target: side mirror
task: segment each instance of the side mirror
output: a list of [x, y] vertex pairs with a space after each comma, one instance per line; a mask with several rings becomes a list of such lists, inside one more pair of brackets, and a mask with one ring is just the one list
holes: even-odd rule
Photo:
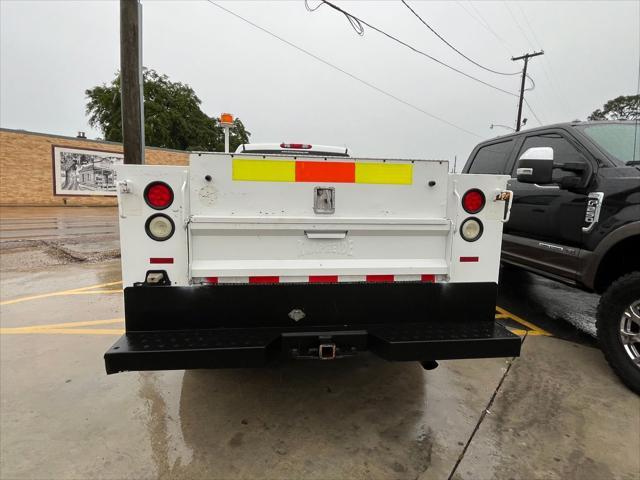
[[516, 174], [518, 181], [525, 183], [542, 184], [548, 184], [553, 182], [552, 177], [554, 165], [554, 152], [552, 147], [533, 147], [526, 150], [520, 157], [517, 164]]

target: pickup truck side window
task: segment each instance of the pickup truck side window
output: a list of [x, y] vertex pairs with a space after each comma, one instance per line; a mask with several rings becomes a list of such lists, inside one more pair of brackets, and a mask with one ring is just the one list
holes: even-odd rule
[[469, 173], [486, 174], [504, 174], [507, 161], [513, 148], [513, 139], [501, 142], [492, 144], [481, 147], [477, 152], [469, 169]]
[[[540, 135], [528, 136], [523, 143], [517, 158], [528, 149], [534, 147], [552, 147], [554, 151], [554, 162], [558, 163], [579, 162], [586, 163], [586, 159], [571, 143], [558, 133], [548, 133]], [[554, 180], [558, 180], [565, 176], [574, 174], [556, 170], [554, 173]], [[511, 174], [512, 177], [516, 177], [515, 171], [517, 166], [517, 161]]]

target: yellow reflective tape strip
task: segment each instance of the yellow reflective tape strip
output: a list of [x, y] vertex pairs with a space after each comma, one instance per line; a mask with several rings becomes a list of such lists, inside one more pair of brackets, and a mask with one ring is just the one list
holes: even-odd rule
[[[232, 180], [237, 181], [289, 182], [296, 182], [296, 161], [280, 160], [261, 160], [234, 158], [232, 162]], [[357, 162], [354, 164], [355, 170], [355, 183], [368, 184], [388, 184], [409, 185], [413, 184], [413, 164], [406, 164]], [[327, 168], [332, 164], [328, 161]]]
[[254, 181], [277, 182], [295, 182], [295, 161], [254, 160], [244, 159], [233, 159], [232, 168], [232, 179], [235, 181]]
[[373, 163], [356, 163], [355, 179], [355, 183], [374, 184], [396, 184], [409, 185], [413, 183], [413, 164], [407, 164]]

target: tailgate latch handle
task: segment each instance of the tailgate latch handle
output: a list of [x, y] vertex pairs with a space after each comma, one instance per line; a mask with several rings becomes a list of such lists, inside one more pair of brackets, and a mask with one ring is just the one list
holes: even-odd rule
[[[132, 193], [132, 188], [130, 183], [126, 180], [122, 180], [117, 182], [118, 191], [121, 195], [128, 194]], [[122, 202], [118, 198], [118, 212], [120, 218], [127, 218], [122, 207]]]
[[335, 213], [335, 187], [314, 187], [314, 212], [317, 214], [331, 214]]
[[305, 235], [306, 235], [308, 239], [342, 239], [346, 238], [348, 231], [305, 231]]
[[509, 190], [505, 190], [501, 191], [498, 191], [493, 201], [503, 201], [507, 202], [504, 215], [501, 221], [504, 223], [508, 222], [510, 217], [511, 211], [514, 195], [513, 191]]

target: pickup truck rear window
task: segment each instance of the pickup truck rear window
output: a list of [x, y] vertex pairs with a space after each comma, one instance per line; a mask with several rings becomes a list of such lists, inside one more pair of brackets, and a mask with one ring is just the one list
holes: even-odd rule
[[506, 165], [513, 147], [513, 139], [501, 142], [492, 144], [481, 147], [477, 152], [469, 169], [469, 173], [488, 174], [505, 174]]

